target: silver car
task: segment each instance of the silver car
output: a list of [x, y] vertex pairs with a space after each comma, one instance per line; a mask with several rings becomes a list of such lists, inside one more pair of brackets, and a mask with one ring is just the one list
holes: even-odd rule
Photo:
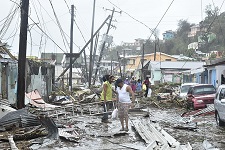
[[190, 87], [199, 83], [183, 83], [182, 85], [181, 83], [180, 90], [179, 97], [183, 99], [185, 99], [187, 97], [187, 93]]
[[215, 112], [215, 117], [216, 119], [217, 125], [221, 126], [225, 126], [225, 85], [220, 85], [217, 91], [214, 102]]

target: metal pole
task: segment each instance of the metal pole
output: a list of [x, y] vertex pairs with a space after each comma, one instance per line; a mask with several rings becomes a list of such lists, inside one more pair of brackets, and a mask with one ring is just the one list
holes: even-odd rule
[[[94, 34], [93, 36], [95, 36], [100, 30], [104, 25], [106, 22], [110, 17], [110, 14], [106, 19]], [[64, 76], [64, 75], [69, 68], [69, 66], [67, 66], [67, 67], [59, 76], [56, 80], [56, 82], [60, 80], [59, 79], [63, 76]], [[91, 38], [85, 45], [79, 53], [80, 55], [84, 52], [86, 47], [88, 46], [91, 41]], [[74, 60], [73, 58], [72, 65], [76, 60], [78, 58], [75, 58]]]
[[94, 35], [93, 37], [94, 24], [95, 10], [95, 4], [96, 0], [94, 0], [93, 6], [93, 10], [92, 23], [91, 36], [91, 40], [90, 53], [89, 68], [89, 77], [88, 84], [90, 89], [91, 84], [92, 72], [92, 65], [93, 67], [92, 63], [92, 59], [93, 45], [93, 41]]
[[84, 63], [85, 67], [84, 65], [85, 70], [85, 74], [84, 75], [87, 81], [88, 77], [87, 61], [86, 54], [86, 50], [82, 51], [84, 52]]
[[71, 21], [70, 36], [70, 64], [69, 79], [69, 91], [72, 92], [72, 67], [73, 69], [72, 63], [73, 65], [72, 60], [73, 46], [73, 29], [74, 15], [74, 5], [71, 5]]
[[154, 57], [154, 61], [156, 61], [156, 51], [157, 47], [156, 42], [156, 38], [155, 41], [155, 48]]
[[122, 75], [121, 64], [121, 59], [117, 50], [117, 55], [119, 63], [120, 75], [122, 79]]
[[112, 66], [113, 68], [112, 63], [113, 62], [111, 58], [111, 76], [112, 74]]
[[27, 40], [27, 35], [28, 19], [29, 1], [30, 0], [22, 0], [21, 11], [21, 21], [20, 32], [19, 49], [18, 69], [17, 90], [17, 108], [19, 109], [24, 108], [25, 104], [24, 105], [25, 91], [25, 79], [26, 73], [25, 75], [26, 63], [26, 58]]
[[[104, 41], [102, 45], [102, 47], [100, 53], [99, 59], [97, 65], [94, 77], [94, 80], [96, 80], [96, 77], [100, 66], [101, 58], [102, 60], [103, 51], [105, 47], [106, 42]], [[114, 12], [115, 12], [115, 8], [113, 8], [112, 13], [108, 26], [107, 30], [106, 35], [107, 36], [109, 32], [112, 20]]]
[[123, 79], [125, 79], [125, 63], [126, 65], [125, 60], [125, 52], [126, 52], [124, 48], [123, 53]]
[[144, 43], [142, 46], [142, 53], [141, 66], [142, 64], [141, 73], [141, 80], [143, 83], [144, 71], [143, 69], [144, 65]]
[[[96, 61], [96, 54], [98, 42], [99, 36], [99, 32], [96, 36], [94, 49], [93, 56], [92, 60], [93, 58], [92, 62], [92, 66], [93, 64], [92, 69], [94, 68], [94, 65]], [[95, 78], [93, 81], [93, 86], [95, 83]], [[93, 71], [94, 70], [92, 70], [92, 71]]]

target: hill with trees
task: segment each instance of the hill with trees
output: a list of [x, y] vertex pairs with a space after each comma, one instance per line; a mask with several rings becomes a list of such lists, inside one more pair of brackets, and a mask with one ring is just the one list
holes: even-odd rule
[[[189, 20], [182, 19], [178, 21], [178, 27], [176, 31], [175, 30], [175, 34], [174, 38], [167, 40], [158, 40], [160, 39], [152, 40], [146, 40], [145, 43], [145, 54], [154, 53], [156, 48], [156, 52], [161, 52], [172, 55], [184, 54], [186, 56], [195, 58], [196, 54], [195, 53], [196, 49], [188, 49], [189, 44], [194, 42], [198, 42], [198, 48], [197, 50], [202, 52], [204, 53], [208, 53], [211, 51], [219, 51], [223, 53], [224, 55], [225, 45], [225, 12], [223, 12], [219, 14], [219, 10], [217, 6], [214, 10], [211, 5], [207, 5], [205, 9], [206, 16], [203, 21], [199, 22], [200, 30], [201, 31], [197, 32], [195, 36], [191, 37], [188, 36], [188, 34], [191, 30], [191, 27], [195, 26], [197, 24], [194, 24], [187, 21]], [[123, 49], [127, 49], [127, 48], [131, 49], [130, 53], [133, 55], [137, 54], [141, 55], [142, 54], [140, 50], [139, 49], [138, 51], [136, 46], [126, 46], [120, 45], [122, 46], [115, 46], [105, 51], [109, 55], [105, 57], [106, 59], [117, 58], [117, 50], [121, 55]], [[216, 56], [211, 56], [214, 57]]]

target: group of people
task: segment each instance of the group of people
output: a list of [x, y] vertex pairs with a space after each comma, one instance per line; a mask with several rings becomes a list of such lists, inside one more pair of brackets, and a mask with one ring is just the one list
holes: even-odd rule
[[[122, 79], [117, 79], [116, 81], [115, 80], [115, 77], [111, 75], [108, 75], [104, 77], [106, 79], [103, 84], [103, 89], [101, 95], [101, 100], [105, 101], [104, 102], [103, 104], [104, 112], [102, 119], [102, 122], [106, 123], [110, 122], [108, 120], [107, 105], [107, 101], [112, 100], [113, 100], [112, 96], [113, 92], [116, 93], [117, 97], [116, 99], [118, 107], [118, 116], [120, 120], [122, 128], [121, 127], [121, 131], [128, 131], [128, 114], [129, 108], [134, 106], [135, 98], [134, 92], [132, 90], [130, 86], [124, 83]], [[116, 84], [117, 86], [115, 91], [112, 87], [112, 84], [114, 81], [117, 83]], [[130, 94], [132, 97], [132, 99], [130, 99]], [[125, 120], [125, 125], [127, 126], [124, 126], [124, 122]]]
[[136, 82], [135, 77], [133, 77], [129, 80], [127, 77], [124, 82], [124, 83], [131, 86], [133, 92], [137, 93], [138, 95], [142, 94], [143, 88], [143, 86], [145, 86], [144, 91], [144, 95], [146, 98], [149, 94], [149, 91], [151, 84], [150, 80], [149, 82], [149, 77], [146, 77], [146, 78], [142, 84], [142, 82], [139, 78]]
[[[107, 104], [109, 100], [113, 100], [113, 93], [115, 93], [117, 95], [115, 100], [116, 100], [118, 111], [118, 116], [120, 120], [122, 128], [121, 127], [121, 131], [128, 131], [128, 114], [129, 108], [134, 106], [135, 100], [135, 96], [134, 92], [142, 92], [142, 86], [144, 85], [146, 86], [145, 95], [147, 97], [149, 87], [150, 89], [150, 84], [151, 84], [147, 76], [146, 80], [142, 83], [140, 79], [138, 79], [136, 83], [136, 81], [134, 77], [129, 81], [127, 78], [124, 81], [121, 79], [120, 78], [115, 81], [115, 77], [112, 75], [106, 75], [104, 76], [103, 89], [101, 95], [101, 99], [103, 102], [104, 113], [102, 118], [102, 122], [107, 123], [109, 123], [108, 119]], [[112, 83], [115, 82], [115, 91], [112, 87]], [[125, 127], [124, 124], [124, 120], [125, 122]], [[130, 97], [131, 94], [131, 99]]]

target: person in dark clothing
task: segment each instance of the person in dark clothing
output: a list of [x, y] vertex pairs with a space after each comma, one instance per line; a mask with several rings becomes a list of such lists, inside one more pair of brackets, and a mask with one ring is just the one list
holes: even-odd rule
[[221, 84], [225, 84], [225, 78], [223, 74], [221, 74]]
[[142, 83], [146, 85], [146, 88], [144, 96], [147, 97], [149, 88], [151, 84], [148, 77], [146, 77], [145, 81]]

